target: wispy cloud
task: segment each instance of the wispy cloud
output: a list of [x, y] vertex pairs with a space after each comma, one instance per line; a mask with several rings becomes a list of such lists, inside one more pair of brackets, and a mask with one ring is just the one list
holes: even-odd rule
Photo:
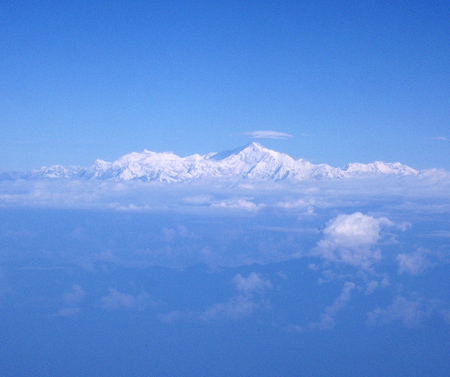
[[79, 307], [66, 307], [59, 309], [54, 315], [55, 317], [76, 318], [81, 311], [81, 310]]
[[74, 306], [83, 300], [85, 293], [83, 289], [78, 285], [74, 284], [72, 287], [72, 291], [68, 292], [63, 295], [63, 300], [66, 305], [70, 306]]
[[291, 325], [284, 328], [289, 332], [300, 332], [320, 330], [328, 330], [333, 328], [336, 324], [335, 318], [337, 314], [341, 310], [346, 307], [351, 298], [352, 292], [357, 286], [352, 282], [348, 281], [344, 283], [344, 284], [340, 294], [334, 301], [331, 305], [325, 308], [324, 312], [320, 315], [320, 319], [316, 322], [311, 322], [305, 327], [300, 326], [296, 325]]
[[293, 135], [286, 133], [274, 131], [254, 131], [250, 132], [245, 132], [241, 135], [249, 137], [255, 139], [285, 139], [293, 137]]
[[333, 328], [335, 325], [335, 317], [338, 311], [344, 308], [351, 299], [351, 294], [355, 287], [355, 284], [352, 282], [345, 282], [340, 295], [333, 303], [333, 304], [325, 309], [324, 313], [322, 313], [318, 322], [313, 322], [308, 325], [308, 329], [313, 330], [327, 330]]
[[445, 141], [449, 141], [449, 138], [448, 138], [444, 136], [439, 136], [431, 138], [431, 140], [436, 140]]
[[238, 293], [226, 302], [222, 303], [218, 303], [212, 306], [203, 312], [199, 314], [198, 318], [203, 322], [209, 322], [214, 320], [231, 319], [239, 319], [250, 315], [255, 310], [264, 305], [266, 302], [263, 297], [267, 289], [272, 289], [272, 284], [269, 280], [265, 280], [257, 273], [253, 272], [246, 278], [239, 274], [234, 277], [232, 281]]
[[258, 273], [250, 273], [249, 277], [245, 278], [240, 274], [236, 275], [233, 280], [233, 284], [234, 283], [237, 290], [248, 296], [249, 296], [256, 292], [262, 292], [268, 288], [272, 288], [272, 283], [268, 280], [263, 280]]
[[216, 202], [215, 202], [211, 205], [214, 207], [226, 208], [239, 209], [250, 211], [255, 211], [260, 209], [264, 207], [264, 204], [255, 204], [254, 202], [244, 199], [230, 199], [232, 200], [227, 200]]
[[202, 312], [194, 312], [189, 310], [181, 311], [172, 311], [166, 314], [159, 315], [158, 319], [164, 322], [169, 323], [181, 320], [185, 320], [197, 322], [207, 323], [224, 320], [236, 320], [241, 319], [250, 315], [259, 308], [266, 306], [268, 302], [264, 297], [266, 290], [274, 288], [272, 284], [269, 280], [265, 280], [257, 273], [252, 272], [247, 278], [239, 274], [234, 277], [232, 282], [235, 286], [237, 293], [227, 301], [214, 304]]
[[81, 308], [77, 306], [82, 302], [86, 294], [84, 290], [78, 284], [74, 284], [71, 291], [64, 293], [62, 297], [62, 300], [65, 306], [61, 308], [54, 314], [55, 317], [76, 318], [81, 311]]
[[407, 273], [411, 275], [418, 275], [424, 272], [428, 267], [432, 267], [433, 263], [428, 260], [427, 255], [431, 252], [426, 249], [420, 249], [408, 254], [404, 253], [397, 255], [396, 259], [399, 265], [398, 273], [400, 274]]
[[398, 296], [394, 300], [391, 305], [386, 308], [387, 309], [378, 308], [373, 311], [368, 313], [366, 324], [367, 326], [386, 325], [398, 321], [402, 322], [404, 326], [412, 328], [420, 325], [424, 318], [430, 316], [432, 308], [420, 301], [409, 300], [402, 296]]
[[113, 288], [109, 288], [109, 295], [101, 297], [100, 302], [101, 307], [106, 310], [125, 309], [134, 309], [136, 308], [141, 311], [144, 310], [149, 300], [148, 294], [144, 293], [135, 296], [128, 294], [122, 293]]

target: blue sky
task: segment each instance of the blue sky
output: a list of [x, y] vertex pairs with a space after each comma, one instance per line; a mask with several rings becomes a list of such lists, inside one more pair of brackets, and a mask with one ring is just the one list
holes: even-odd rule
[[450, 27], [448, 21], [450, 6], [446, 1], [289, 2], [219, 2], [159, 1], [99, 2], [3, 1], [0, 5], [2, 46], [0, 50], [0, 123], [1, 129], [0, 170], [24, 170], [52, 164], [89, 165], [97, 158], [111, 161], [126, 153], [143, 150], [172, 151], [181, 156], [229, 149], [246, 144], [250, 139], [246, 132], [265, 130], [288, 133], [293, 136], [284, 140], [260, 140], [265, 146], [287, 153], [293, 157], [342, 166], [350, 162], [399, 161], [419, 169], [437, 167], [450, 168]]

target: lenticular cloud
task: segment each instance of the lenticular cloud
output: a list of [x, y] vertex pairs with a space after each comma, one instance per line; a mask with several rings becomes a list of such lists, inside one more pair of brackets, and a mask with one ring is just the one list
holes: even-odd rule
[[243, 135], [250, 137], [254, 139], [285, 139], [290, 138], [293, 136], [291, 134], [275, 131], [254, 131], [250, 132], [245, 132]]

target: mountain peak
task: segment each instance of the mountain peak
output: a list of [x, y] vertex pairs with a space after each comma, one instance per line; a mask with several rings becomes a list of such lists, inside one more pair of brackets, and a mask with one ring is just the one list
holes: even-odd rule
[[31, 177], [90, 179], [136, 180], [166, 182], [179, 182], [202, 177], [242, 178], [279, 180], [290, 179], [300, 180], [330, 178], [338, 179], [363, 175], [376, 174], [403, 176], [408, 175], [417, 175], [421, 173], [401, 163], [383, 163], [378, 161], [370, 164], [353, 163], [342, 169], [323, 164], [317, 165], [301, 160], [296, 161], [286, 154], [269, 149], [256, 142], [251, 142], [242, 147], [218, 153], [211, 153], [203, 156], [195, 155], [180, 157], [171, 152], [159, 153], [145, 150], [141, 153], [134, 152], [123, 156], [112, 162], [98, 160], [90, 167], [65, 167], [57, 165], [42, 168], [31, 172]]
[[266, 153], [268, 152], [273, 154], [274, 153], [279, 153], [265, 147], [261, 144], [256, 142], [251, 142], [243, 147], [241, 150], [241, 152], [254, 154]]
[[260, 143], [255, 142], [251, 142], [242, 148], [245, 149], [249, 149], [258, 150], [267, 149], [260, 144]]
[[260, 144], [255, 142], [251, 142], [251, 143], [245, 145], [245, 146], [234, 149], [221, 152], [215, 154], [210, 158], [218, 161], [223, 160], [231, 156], [241, 154], [239, 153], [246, 152], [256, 152], [261, 151], [266, 149], [261, 145]]

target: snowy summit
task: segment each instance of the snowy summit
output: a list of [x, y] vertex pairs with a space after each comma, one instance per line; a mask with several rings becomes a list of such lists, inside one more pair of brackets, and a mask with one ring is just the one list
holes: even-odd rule
[[97, 160], [89, 167], [66, 167], [59, 165], [55, 165], [38, 169], [25, 174], [22, 178], [58, 178], [81, 179], [95, 179], [123, 181], [133, 180], [167, 182], [177, 182], [204, 177], [233, 178], [243, 178], [269, 180], [284, 180], [288, 179], [301, 180], [328, 178], [334, 179], [366, 174], [385, 174], [402, 176], [411, 175], [419, 175], [418, 171], [400, 163], [385, 163], [378, 161], [369, 164], [353, 163], [344, 168], [336, 168], [326, 164], [313, 164], [302, 159], [296, 160], [286, 154], [268, 149], [260, 144], [253, 142], [243, 147], [229, 151], [201, 155], [195, 154], [183, 158], [169, 152], [159, 153], [146, 150], [140, 153], [134, 152], [123, 156], [112, 162]]

